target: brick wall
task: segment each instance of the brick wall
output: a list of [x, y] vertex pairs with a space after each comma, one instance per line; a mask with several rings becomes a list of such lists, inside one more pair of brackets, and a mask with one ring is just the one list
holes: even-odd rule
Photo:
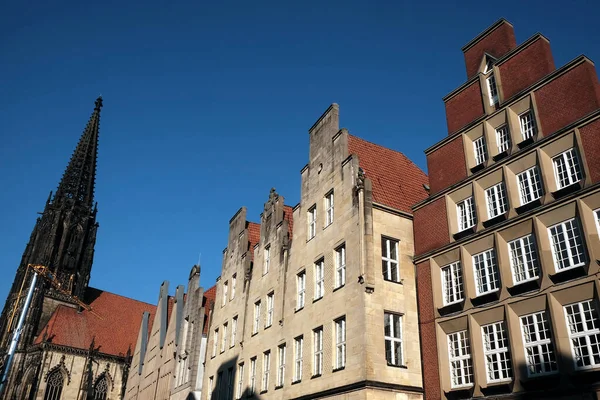
[[484, 36], [475, 44], [464, 51], [464, 55], [468, 79], [477, 74], [480, 65], [485, 52], [496, 58], [501, 57], [516, 47], [516, 41], [513, 28], [510, 24], [503, 22], [496, 28]]
[[556, 69], [555, 67], [549, 42], [539, 35], [538, 38], [517, 53], [513, 55], [507, 60], [499, 65], [501, 88], [504, 100], [508, 99], [522, 90], [528, 87]]
[[566, 126], [600, 107], [600, 97], [598, 89], [598, 79], [593, 65], [587, 61], [579, 65], [535, 91], [538, 114], [544, 135], [549, 135]]
[[427, 155], [427, 162], [431, 192], [434, 194], [456, 183], [467, 177], [467, 169], [462, 136], [459, 135], [454, 139], [428, 154]]
[[483, 115], [484, 111], [481, 87], [479, 80], [475, 80], [473, 83], [466, 87], [460, 92], [446, 101], [445, 104], [448, 133], [450, 136], [466, 125]]
[[428, 260], [417, 265], [417, 285], [419, 316], [419, 322], [421, 342], [423, 373], [423, 380], [425, 393], [424, 397], [428, 400], [439, 400], [441, 397], [437, 345], [435, 328], [434, 311], [430, 264]]
[[583, 149], [592, 182], [596, 183], [600, 181], [600, 119], [598, 119], [580, 128], [580, 135]]
[[449, 230], [447, 221], [445, 197], [441, 197], [436, 200], [413, 212], [413, 216], [414, 220], [413, 227], [415, 238], [415, 254], [419, 255], [449, 243]]

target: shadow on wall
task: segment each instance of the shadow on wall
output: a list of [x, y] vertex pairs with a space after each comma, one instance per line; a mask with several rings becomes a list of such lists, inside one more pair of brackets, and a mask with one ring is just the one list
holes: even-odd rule
[[[222, 363], [213, 377], [213, 390], [209, 400], [233, 400], [237, 398], [244, 399], [248, 398], [257, 399], [262, 399], [258, 392], [260, 389], [262, 381], [262, 373], [257, 369], [255, 374], [256, 384], [255, 383], [256, 391], [253, 395], [249, 388], [250, 374], [249, 376], [250, 368], [249, 362], [244, 362], [244, 366], [243, 379], [241, 383], [241, 389], [239, 383], [239, 367], [238, 358], [237, 356]], [[272, 391], [272, 384], [273, 380], [269, 377], [269, 387]], [[238, 390], [241, 390], [241, 397], [238, 393]], [[209, 378], [209, 386], [210, 384], [210, 376]]]

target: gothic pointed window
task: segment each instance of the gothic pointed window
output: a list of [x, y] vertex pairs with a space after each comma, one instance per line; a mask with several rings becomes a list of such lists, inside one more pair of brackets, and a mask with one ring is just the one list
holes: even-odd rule
[[60, 400], [63, 388], [64, 382], [64, 376], [60, 370], [56, 370], [50, 374], [47, 379], [46, 392], [45, 390], [44, 400]]
[[93, 400], [105, 400], [107, 399], [108, 387], [108, 382], [106, 376], [102, 376], [101, 378], [97, 380], [95, 386], [94, 384], [94, 389]]

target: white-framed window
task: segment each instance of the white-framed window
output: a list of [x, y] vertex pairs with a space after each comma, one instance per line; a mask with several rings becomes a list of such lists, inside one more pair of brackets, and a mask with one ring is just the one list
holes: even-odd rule
[[214, 376], [210, 376], [209, 378], [208, 391], [208, 398], [209, 400], [212, 399], [213, 395], [214, 387]]
[[600, 209], [597, 209], [593, 211], [594, 215], [594, 218], [596, 223], [597, 231], [600, 237]]
[[256, 389], [256, 376], [257, 368], [256, 370], [257, 364], [257, 359], [258, 358], [254, 357], [250, 359], [250, 366], [249, 383], [249, 387], [250, 395], [254, 394]]
[[386, 358], [388, 365], [400, 366], [403, 365], [403, 356], [402, 321], [402, 316], [394, 313], [384, 312], [384, 328], [385, 344]]
[[299, 336], [294, 339], [294, 382], [301, 381], [302, 377], [303, 361], [303, 336]]
[[274, 307], [274, 293], [272, 292], [267, 295], [267, 309], [265, 327], [266, 328], [271, 326], [273, 321]]
[[335, 274], [335, 288], [339, 288], [345, 284], [346, 270], [346, 257], [345, 244], [336, 249], [335, 254], [336, 271]]
[[265, 247], [264, 252], [264, 258], [263, 275], [269, 272], [270, 266], [270, 257], [271, 259], [270, 245], [269, 245]]
[[269, 381], [270, 369], [270, 350], [268, 350], [263, 353], [263, 373], [262, 386], [262, 390], [263, 392], [268, 390]]
[[582, 178], [582, 173], [578, 157], [574, 148], [572, 148], [558, 155], [553, 158], [553, 163], [557, 189], [561, 189], [579, 182]]
[[464, 289], [463, 284], [462, 269], [460, 261], [457, 261], [441, 268], [443, 288], [444, 305], [456, 303], [464, 299]]
[[313, 346], [314, 350], [313, 369], [313, 375], [318, 376], [322, 374], [323, 362], [323, 328], [319, 327], [313, 331], [313, 339], [314, 337]]
[[533, 137], [536, 133], [536, 126], [535, 121], [532, 110], [529, 110], [519, 115], [521, 133], [523, 140], [526, 140]]
[[476, 214], [474, 200], [472, 196], [465, 199], [457, 204], [458, 229], [459, 233], [476, 225]]
[[475, 272], [476, 288], [476, 292], [477, 296], [493, 292], [499, 290], [499, 272], [496, 264], [495, 249], [489, 249], [473, 256], [473, 264]]
[[487, 82], [489, 98], [490, 106], [494, 106], [499, 103], [498, 96], [498, 92], [494, 74], [491, 74], [486, 80]]
[[297, 293], [296, 310], [302, 309], [303, 308], [305, 304], [306, 284], [306, 273], [307, 272], [303, 271], [297, 275]]
[[222, 289], [223, 289], [222, 296], [222, 306], [223, 308], [226, 304], [228, 299], [227, 294], [228, 296], [228, 281], [224, 281]]
[[561, 222], [548, 228], [550, 239], [551, 237], [553, 259], [556, 272], [566, 270], [584, 265], [585, 259], [583, 241], [578, 222], [575, 218]]
[[322, 259], [315, 263], [314, 267], [315, 275], [315, 291], [314, 300], [319, 299], [323, 297], [324, 293], [324, 260]]
[[486, 137], [482, 136], [473, 141], [473, 145], [475, 160], [475, 166], [477, 166], [484, 163], [487, 159], [487, 152], [486, 147], [485, 138]]
[[543, 194], [542, 190], [542, 186], [537, 165], [530, 168], [517, 175], [517, 178], [519, 186], [519, 191], [521, 206], [529, 203], [540, 198]]
[[260, 326], [261, 303], [261, 302], [260, 300], [254, 303], [254, 314], [253, 331], [252, 329], [253, 334], [254, 334], [258, 333]]
[[488, 218], [491, 219], [500, 215], [504, 214], [508, 209], [508, 207], [505, 190], [503, 181], [485, 190], [487, 203]]
[[214, 331], [213, 338], [212, 357], [215, 357], [217, 353], [219, 337], [219, 330], [217, 327]]
[[227, 334], [228, 324], [226, 321], [223, 325], [222, 330], [223, 328], [222, 334], [222, 338], [221, 347], [220, 351], [221, 353], [225, 351], [227, 344]]
[[488, 325], [482, 326], [482, 330], [484, 353], [487, 376], [487, 382], [490, 383], [506, 381], [512, 379], [512, 372], [510, 352], [508, 345], [508, 340], [506, 331], [504, 321], [500, 321]]
[[325, 197], [326, 222], [326, 226], [328, 226], [333, 223], [334, 217], [334, 195], [333, 191], [330, 191]]
[[520, 317], [520, 322], [524, 345], [525, 356], [527, 363], [528, 376], [539, 376], [554, 373], [558, 371], [558, 367], [555, 356], [554, 347], [552, 341], [550, 326], [547, 320], [545, 310]]
[[238, 316], [234, 316], [232, 320], [231, 333], [231, 340], [230, 347], [234, 347], [235, 346], [235, 342], [237, 331], [237, 326]]
[[335, 321], [335, 327], [336, 343], [335, 341], [336, 349], [336, 355], [335, 368], [340, 369], [345, 367], [346, 359], [346, 321], [345, 316], [336, 320]]
[[509, 242], [509, 249], [510, 261], [514, 284], [518, 284], [539, 278], [538, 277], [538, 265], [537, 254], [534, 235], [530, 234]]
[[470, 348], [470, 342], [467, 330], [455, 332], [447, 335], [448, 341], [450, 374], [451, 380], [451, 387], [454, 388], [467, 387], [473, 385], [473, 371], [472, 358]]
[[500, 126], [495, 129], [497, 146], [498, 148], [498, 154], [509, 150], [511, 146], [511, 142], [509, 129], [507, 124], [505, 124]]
[[595, 301], [591, 300], [587, 300], [582, 302], [570, 304], [564, 307], [568, 331], [575, 368], [580, 370], [597, 367], [600, 363], [600, 321], [598, 317], [598, 311]]
[[384, 280], [395, 282], [400, 282], [398, 240], [393, 239], [381, 236], [381, 241], [382, 263], [382, 271]]
[[242, 398], [243, 393], [243, 389], [244, 369], [244, 364], [243, 362], [239, 364], [238, 365], [238, 375], [237, 388], [236, 399], [238, 400]]
[[280, 387], [284, 385], [285, 373], [285, 368], [286, 350], [286, 346], [287, 345], [283, 344], [278, 347], [278, 367], [277, 382], [277, 386]]
[[233, 274], [231, 281], [231, 294], [230, 298], [232, 301], [235, 297], [236, 292], [236, 288], [237, 274]]
[[315, 237], [316, 233], [316, 228], [317, 212], [316, 205], [313, 205], [308, 211], [308, 240], [309, 240]]

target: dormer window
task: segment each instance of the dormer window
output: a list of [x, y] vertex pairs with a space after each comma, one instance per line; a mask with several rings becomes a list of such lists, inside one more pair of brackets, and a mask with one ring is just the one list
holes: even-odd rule
[[493, 70], [494, 61], [495, 61], [492, 57], [488, 55], [487, 58], [486, 65], [484, 69], [483, 73], [486, 74]]
[[498, 92], [494, 74], [492, 74], [486, 79], [487, 83], [490, 106], [495, 106], [499, 103], [498, 96]]

